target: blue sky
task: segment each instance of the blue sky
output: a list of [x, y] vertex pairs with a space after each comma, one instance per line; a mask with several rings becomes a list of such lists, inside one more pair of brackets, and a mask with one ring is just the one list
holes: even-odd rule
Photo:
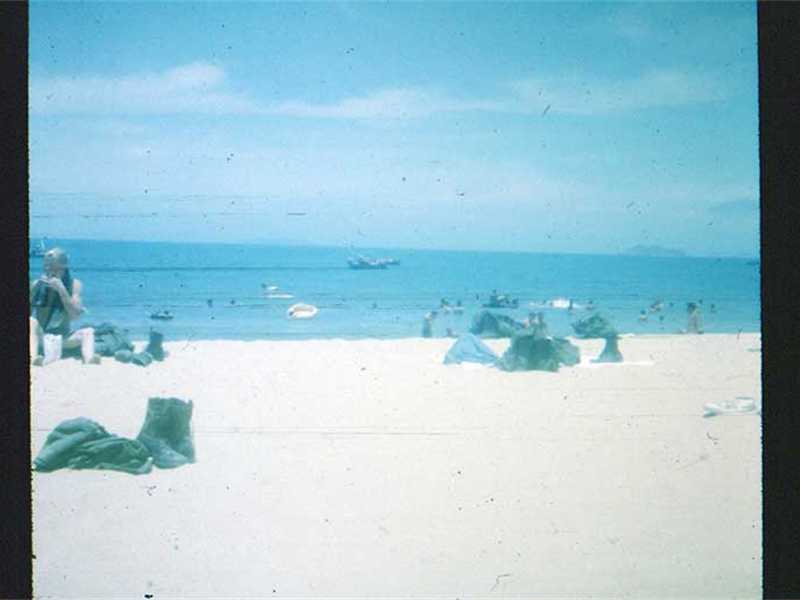
[[758, 156], [756, 10], [752, 3], [233, 3], [34, 3], [30, 7], [30, 150], [31, 232], [33, 236], [238, 242], [288, 240], [337, 245], [562, 252], [617, 252], [637, 244], [672, 246], [694, 254], [755, 256], [758, 252]]

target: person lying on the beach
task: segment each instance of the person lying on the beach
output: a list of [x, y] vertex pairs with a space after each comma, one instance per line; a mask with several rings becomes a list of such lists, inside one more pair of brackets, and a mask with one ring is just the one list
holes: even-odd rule
[[81, 297], [82, 283], [71, 276], [68, 266], [68, 255], [60, 248], [54, 248], [44, 253], [44, 274], [32, 284], [30, 291], [31, 314], [30, 319], [30, 357], [33, 365], [42, 365], [44, 361], [44, 335], [61, 335], [63, 349], [81, 348], [82, 362], [96, 364], [100, 362], [100, 358], [95, 354], [94, 331], [89, 327], [71, 331], [71, 322], [79, 317], [84, 310]]

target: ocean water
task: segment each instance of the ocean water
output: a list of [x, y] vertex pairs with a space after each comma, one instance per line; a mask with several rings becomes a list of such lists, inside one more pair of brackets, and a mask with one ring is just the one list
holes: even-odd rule
[[[460, 315], [439, 312], [433, 326], [434, 336], [443, 336], [449, 327], [455, 333], [467, 332], [471, 319], [494, 289], [520, 300], [518, 309], [497, 311], [523, 320], [531, 310], [543, 311], [551, 333], [562, 336], [573, 333], [569, 323], [592, 313], [582, 308], [591, 298], [598, 313], [608, 317], [622, 333], [673, 333], [686, 326], [686, 302], [701, 300], [706, 333], [760, 331], [759, 266], [745, 259], [677, 258], [625, 256], [360, 249], [362, 255], [397, 258], [401, 263], [385, 270], [359, 271], [346, 267], [352, 251], [342, 248], [210, 244], [50, 240], [68, 251], [73, 275], [83, 281], [86, 313], [82, 318], [84, 325], [110, 322], [129, 330], [132, 339], [145, 339], [151, 326], [163, 332], [167, 340], [214, 339], [397, 338], [420, 336], [424, 313], [438, 309], [441, 299], [463, 302], [464, 312]], [[286, 317], [287, 308], [298, 301], [319, 307], [318, 316], [309, 320], [292, 320]], [[664, 309], [641, 323], [639, 313], [657, 300], [663, 300]], [[558, 298], [573, 298], [574, 311], [540, 305]], [[157, 310], [169, 310], [175, 317], [170, 321], [154, 321], [148, 316]], [[279, 286], [277, 291], [294, 297], [267, 299], [264, 286]], [[30, 279], [41, 274], [41, 259], [31, 258]]]

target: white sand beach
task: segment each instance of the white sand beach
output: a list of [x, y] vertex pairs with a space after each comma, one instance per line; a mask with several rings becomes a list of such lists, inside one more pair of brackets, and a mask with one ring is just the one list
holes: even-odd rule
[[[524, 598], [758, 598], [761, 594], [761, 429], [758, 415], [703, 417], [703, 404], [750, 395], [760, 404], [760, 335], [638, 336], [620, 339], [620, 350], [631, 364], [565, 368], [558, 373], [533, 372], [507, 373], [478, 365], [442, 365], [452, 339], [167, 342], [168, 359], [143, 368], [106, 359], [97, 367], [70, 359], [32, 370], [32, 449], [34, 457], [48, 434], [60, 421], [84, 415], [118, 435], [135, 437], [142, 426], [148, 397], [161, 395], [193, 400], [197, 463], [140, 476], [108, 471], [61, 471], [34, 474], [34, 590], [40, 598], [205, 598], [362, 597], [465, 598], [510, 596]], [[600, 354], [602, 341], [576, 341], [586, 359]], [[509, 341], [488, 342], [501, 352]]]

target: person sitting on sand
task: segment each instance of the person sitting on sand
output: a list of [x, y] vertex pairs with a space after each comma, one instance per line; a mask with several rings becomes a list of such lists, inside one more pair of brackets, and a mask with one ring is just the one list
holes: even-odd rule
[[95, 354], [94, 331], [90, 326], [71, 332], [71, 322], [79, 317], [84, 310], [81, 297], [82, 283], [70, 274], [67, 255], [61, 248], [53, 248], [44, 254], [44, 274], [32, 284], [30, 291], [31, 316], [30, 321], [30, 357], [33, 365], [42, 365], [44, 361], [44, 335], [58, 335], [62, 337], [62, 349], [71, 349], [80, 347], [83, 362], [95, 364], [100, 363], [100, 357]]

